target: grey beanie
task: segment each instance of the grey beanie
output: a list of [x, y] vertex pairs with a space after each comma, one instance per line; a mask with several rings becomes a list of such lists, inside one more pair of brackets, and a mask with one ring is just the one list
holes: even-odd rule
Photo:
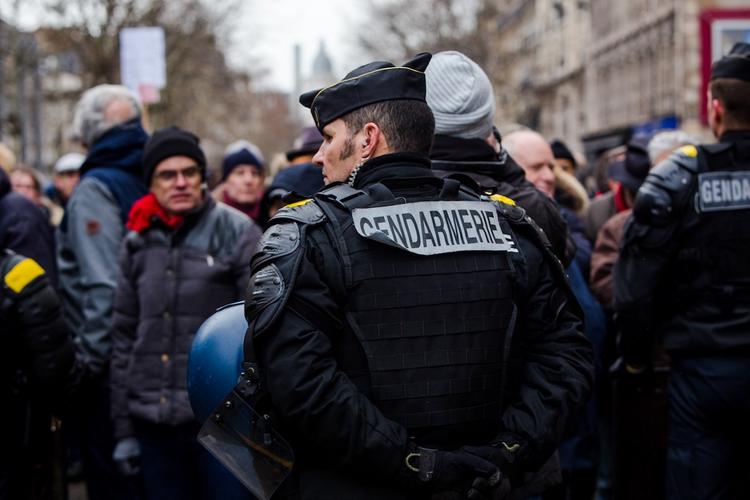
[[460, 52], [454, 51], [444, 51], [434, 55], [426, 70], [427, 103], [434, 113], [436, 127], [435, 133], [468, 139], [473, 138], [487, 139], [492, 132], [495, 109], [494, 93], [488, 77], [476, 63]]

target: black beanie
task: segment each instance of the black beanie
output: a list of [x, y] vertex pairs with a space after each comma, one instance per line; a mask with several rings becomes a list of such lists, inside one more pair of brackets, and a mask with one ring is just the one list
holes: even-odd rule
[[150, 186], [152, 176], [156, 167], [161, 161], [174, 156], [185, 156], [195, 160], [201, 170], [201, 177], [205, 180], [206, 160], [205, 155], [199, 144], [199, 138], [190, 132], [173, 126], [156, 130], [145, 145], [142, 162], [143, 163], [146, 186]]

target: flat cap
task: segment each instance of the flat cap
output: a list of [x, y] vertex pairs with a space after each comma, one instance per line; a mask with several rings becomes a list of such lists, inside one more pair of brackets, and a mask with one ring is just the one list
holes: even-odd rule
[[741, 42], [735, 44], [732, 48], [729, 53], [714, 63], [712, 67], [710, 80], [721, 78], [737, 79], [750, 82], [750, 44]]
[[338, 118], [367, 105], [390, 100], [415, 100], [426, 102], [425, 70], [432, 56], [428, 53], [420, 53], [413, 59], [398, 67], [389, 62], [377, 61], [358, 67], [346, 75], [343, 80], [330, 86], [305, 93], [300, 96], [299, 101], [303, 106], [310, 108], [317, 127], [321, 131], [325, 126]]

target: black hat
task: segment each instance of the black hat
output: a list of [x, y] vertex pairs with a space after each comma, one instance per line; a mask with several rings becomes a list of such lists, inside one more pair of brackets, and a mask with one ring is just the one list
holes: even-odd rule
[[270, 202], [283, 197], [290, 193], [295, 193], [303, 197], [310, 197], [324, 187], [324, 182], [321, 168], [311, 163], [302, 163], [304, 164], [293, 165], [282, 170], [277, 173], [267, 191], [264, 197]]
[[729, 53], [714, 63], [712, 67], [710, 80], [721, 78], [737, 79], [750, 82], [750, 44], [741, 42], [735, 44], [732, 48]]
[[573, 163], [574, 167], [577, 167], [577, 162], [571, 151], [569, 149], [562, 141], [555, 139], [550, 144], [551, 150], [552, 148], [554, 158], [559, 159], [567, 159]]
[[647, 150], [642, 145], [632, 142], [627, 145], [624, 160], [616, 162], [610, 167], [610, 178], [619, 182], [625, 187], [633, 193], [636, 193], [648, 174], [651, 165]]
[[194, 159], [201, 169], [201, 177], [205, 178], [206, 157], [199, 144], [199, 138], [190, 132], [173, 126], [160, 129], [154, 132], [145, 145], [142, 159], [146, 184], [149, 187], [155, 169], [159, 163], [168, 158], [175, 156], [185, 156]]
[[293, 143], [292, 149], [286, 152], [286, 157], [289, 162], [300, 156], [314, 154], [320, 147], [323, 141], [323, 138], [319, 130], [315, 126], [310, 126], [303, 129]]
[[401, 66], [396, 66], [389, 62], [377, 61], [359, 67], [347, 74], [343, 80], [331, 86], [305, 93], [300, 96], [299, 101], [303, 106], [310, 108], [317, 127], [321, 131], [328, 124], [338, 118], [364, 106], [379, 102], [394, 100], [415, 100], [426, 102], [425, 70], [432, 56], [428, 53], [420, 53], [415, 58]]

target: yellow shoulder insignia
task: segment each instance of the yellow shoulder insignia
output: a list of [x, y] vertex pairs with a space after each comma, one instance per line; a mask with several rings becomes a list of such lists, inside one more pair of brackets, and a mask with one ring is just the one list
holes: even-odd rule
[[678, 151], [679, 152], [691, 158], [697, 157], [698, 153], [697, 149], [695, 146], [691, 145], [686, 145], [679, 148]]
[[516, 202], [512, 199], [503, 195], [496, 194], [492, 194], [490, 198], [494, 201], [495, 201], [508, 205], [512, 206], [516, 206]]
[[303, 200], [286, 205], [285, 208], [293, 208], [303, 206], [308, 203], [312, 201], [312, 198], [308, 198]]
[[24, 288], [36, 278], [45, 274], [45, 272], [41, 266], [34, 260], [27, 258], [17, 264], [5, 275], [4, 280], [5, 284], [16, 294], [20, 293]]

